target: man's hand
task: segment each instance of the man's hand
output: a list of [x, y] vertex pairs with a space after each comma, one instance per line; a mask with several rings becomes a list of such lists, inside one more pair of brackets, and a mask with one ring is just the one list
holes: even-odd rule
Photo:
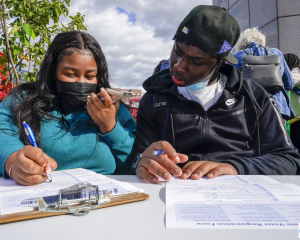
[[195, 180], [199, 179], [205, 175], [209, 178], [211, 179], [216, 177], [220, 175], [236, 175], [238, 174], [236, 170], [232, 165], [225, 163], [218, 163], [207, 161], [192, 161], [187, 163], [186, 163], [184, 167], [182, 169], [183, 174], [181, 176], [182, 179], [185, 179], [190, 178]]
[[[185, 163], [188, 159], [187, 155], [177, 153], [174, 149], [168, 142], [164, 141], [160, 141], [152, 144], [143, 152], [141, 160], [140, 160], [136, 169], [136, 174], [143, 179], [153, 183], [158, 183], [158, 176], [166, 180], [171, 180], [170, 172], [177, 176], [181, 176], [182, 170], [175, 163]], [[151, 153], [156, 150], [161, 150], [165, 153], [156, 156]]]

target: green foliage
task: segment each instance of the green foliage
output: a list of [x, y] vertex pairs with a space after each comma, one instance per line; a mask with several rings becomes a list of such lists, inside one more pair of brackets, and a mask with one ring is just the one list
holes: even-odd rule
[[[22, 74], [23, 79], [27, 81], [35, 81], [36, 76], [40, 65], [41, 64], [51, 40], [57, 33], [75, 30], [87, 30], [87, 27], [84, 23], [84, 15], [78, 13], [74, 16], [69, 16], [70, 0], [66, 0], [62, 1], [58, 0], [5, 0], [6, 16], [6, 21], [11, 54], [20, 78], [20, 70], [28, 66], [29, 73]], [[2, 1], [0, 0], [1, 5], [0, 20], [0, 51], [4, 53], [4, 57], [8, 55], [7, 53], [4, 30], [4, 26], [2, 8]], [[0, 72], [4, 74], [8, 71], [12, 74], [12, 68], [8, 69], [7, 64]], [[6, 59], [1, 61], [7, 62]], [[65, 24], [61, 22], [63, 20]]]

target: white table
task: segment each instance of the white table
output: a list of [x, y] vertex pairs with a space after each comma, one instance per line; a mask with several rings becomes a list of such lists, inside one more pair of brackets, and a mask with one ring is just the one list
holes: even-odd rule
[[[144, 201], [132, 203], [91, 211], [88, 215], [81, 217], [66, 215], [37, 219], [0, 225], [0, 239], [3, 240], [58, 240], [62, 239], [83, 240], [120, 240], [151, 240], [165, 240], [169, 239], [174, 240], [199, 240], [237, 239], [250, 240], [266, 240], [270, 239], [275, 240], [279, 239], [288, 240], [298, 239], [298, 230], [253, 230], [243, 229], [239, 230], [221, 229], [174, 229], [166, 228], [165, 201], [165, 183], [157, 184], [151, 184], [143, 181], [136, 176], [108, 176], [121, 181], [125, 181], [145, 190], [150, 197]], [[292, 183], [300, 185], [300, 176], [270, 176], [276, 180], [283, 183]]]

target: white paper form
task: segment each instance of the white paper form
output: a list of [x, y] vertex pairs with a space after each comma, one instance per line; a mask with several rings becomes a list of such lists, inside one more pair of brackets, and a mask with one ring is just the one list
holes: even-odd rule
[[0, 215], [18, 212], [32, 210], [32, 208], [21, 208], [20, 205], [21, 201], [26, 199], [43, 197], [48, 196], [57, 195], [59, 190], [63, 188], [69, 187], [78, 183], [88, 182], [93, 185], [97, 185], [100, 191], [102, 190], [113, 189], [111, 197], [136, 192], [143, 192], [143, 190], [136, 187], [128, 183], [118, 181], [85, 169], [72, 169], [74, 170], [59, 171], [51, 173], [52, 179], [52, 183], [43, 183], [38, 185], [32, 186], [23, 186], [16, 183], [10, 179], [0, 179]]
[[172, 180], [166, 183], [166, 226], [169, 228], [221, 228], [278, 229], [297, 229], [300, 218], [300, 186], [292, 184], [282, 184], [268, 177], [264, 176], [238, 175], [240, 176], [221, 176], [214, 179], [203, 178], [199, 180], [185, 180], [173, 178]]

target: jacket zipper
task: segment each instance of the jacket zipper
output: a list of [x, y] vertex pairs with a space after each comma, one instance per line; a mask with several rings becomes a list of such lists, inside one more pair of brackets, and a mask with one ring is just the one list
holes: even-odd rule
[[204, 146], [203, 153], [204, 151], [203, 156], [204, 160], [207, 160], [206, 149], [206, 142], [207, 130], [206, 132], [207, 128], [207, 123], [208, 119], [207, 115], [207, 111], [204, 111], [204, 115], [203, 128], [203, 140]]
[[[204, 115], [203, 122], [202, 127], [203, 125], [203, 135], [202, 133], [203, 142], [205, 143], [206, 136], [207, 135], [206, 132], [207, 124], [208, 120], [207, 111], [204, 110], [200, 103], [197, 104], [200, 105], [204, 111], [203, 110]], [[215, 107], [218, 104], [226, 102], [228, 99], [233, 98], [239, 93], [237, 92], [233, 92], [233, 95], [231, 97], [227, 98], [223, 101], [214, 104]], [[196, 102], [194, 101], [180, 97], [171, 92], [168, 93], [170, 93], [174, 95], [176, 97], [180, 99], [185, 102]], [[209, 161], [208, 158], [207, 154], [205, 149], [203, 149], [203, 160]], [[209, 107], [208, 111], [210, 109]], [[165, 91], [167, 92], [169, 91]], [[205, 145], [204, 143], [204, 147]]]

